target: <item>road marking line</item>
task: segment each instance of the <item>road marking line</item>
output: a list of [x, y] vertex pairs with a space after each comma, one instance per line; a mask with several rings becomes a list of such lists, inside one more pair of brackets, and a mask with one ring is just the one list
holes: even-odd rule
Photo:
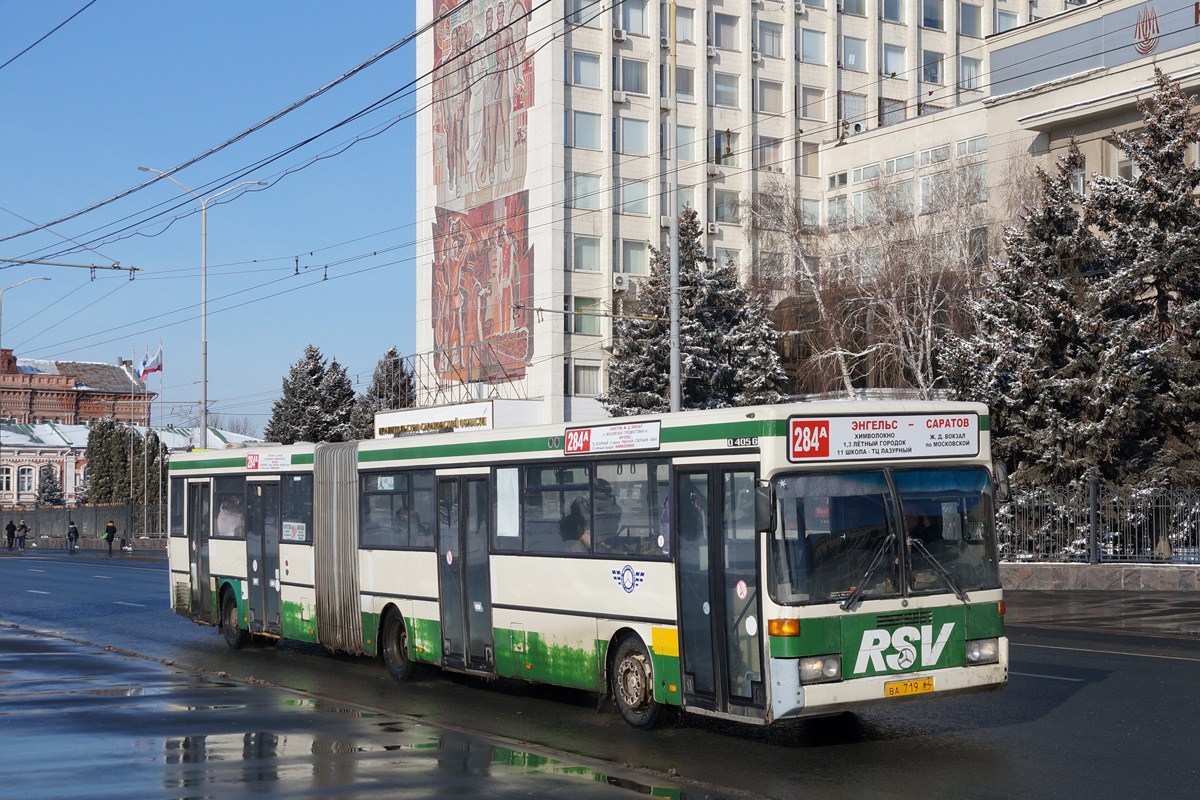
[[45, 571], [46, 570], [30, 568], [29, 571], [34, 572], [40, 573], [44, 573]]
[[112, 579], [112, 576], [96, 575], [90, 576], [94, 578], [105, 579]]
[[139, 607], [146, 607], [144, 604], [132, 603], [121, 601], [113, 601], [117, 604]]
[[27, 590], [27, 592], [31, 593], [35, 593], [39, 594], [48, 595], [51, 593], [47, 591], [35, 590]]
[[1194, 657], [1172, 656], [1109, 650], [1031, 644], [1010, 642], [1010, 647], [1024, 647], [1078, 652], [1119, 655], [1191, 662], [1200, 662], [1200, 658]]
[[1040, 678], [1073, 682], [1084, 682], [1084, 679], [1039, 674], [1010, 671], [1010, 675], [1026, 677]]

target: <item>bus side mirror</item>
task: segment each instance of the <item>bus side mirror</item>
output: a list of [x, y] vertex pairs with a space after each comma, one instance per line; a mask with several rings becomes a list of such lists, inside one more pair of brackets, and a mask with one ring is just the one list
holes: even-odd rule
[[993, 460], [993, 468], [995, 483], [995, 497], [998, 502], [1005, 502], [1010, 499], [1011, 493], [1009, 478], [1005, 464], [999, 460]]
[[776, 508], [774, 492], [770, 485], [757, 485], [755, 489], [755, 527], [758, 532], [773, 532], [776, 526], [775, 513]]

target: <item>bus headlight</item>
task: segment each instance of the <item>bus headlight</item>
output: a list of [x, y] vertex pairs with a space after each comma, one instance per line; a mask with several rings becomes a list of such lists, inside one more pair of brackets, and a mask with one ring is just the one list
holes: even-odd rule
[[836, 681], [841, 680], [841, 662], [840, 655], [827, 655], [804, 657], [800, 659], [799, 668], [801, 683], [816, 683]]
[[966, 665], [978, 665], [994, 663], [998, 661], [999, 653], [999, 646], [997, 638], [969, 640], [965, 643]]

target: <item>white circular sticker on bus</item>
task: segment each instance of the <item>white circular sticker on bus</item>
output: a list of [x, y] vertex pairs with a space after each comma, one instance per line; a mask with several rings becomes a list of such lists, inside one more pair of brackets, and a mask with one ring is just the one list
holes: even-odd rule
[[257, 573], [258, 569], [258, 564], [256, 559], [252, 559], [252, 571]]
[[745, 622], [745, 627], [747, 635], [752, 637], [756, 635], [757, 631], [757, 622], [754, 616], [749, 616]]
[[703, 613], [707, 616], [710, 612], [710, 608], [709, 604], [706, 600], [703, 604]]
[[665, 542], [665, 540], [664, 536], [660, 534], [658, 537], [657, 543], [660, 548], [664, 546]]
[[739, 580], [735, 587], [737, 598], [744, 601], [747, 597], [748, 592], [747, 585], [744, 580]]
[[453, 561], [453, 555], [451, 550], [447, 550], [445, 558], [447, 565], [452, 565]]

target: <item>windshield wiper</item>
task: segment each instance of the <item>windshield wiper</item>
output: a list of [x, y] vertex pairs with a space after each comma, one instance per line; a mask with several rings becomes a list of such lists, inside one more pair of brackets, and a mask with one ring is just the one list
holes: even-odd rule
[[921, 539], [909, 537], [908, 542], [913, 546], [925, 557], [946, 582], [960, 600], [965, 603], [968, 599], [965, 591], [960, 587], [951, 574], [930, 552]]
[[888, 547], [895, 539], [895, 533], [889, 533], [877, 547], [872, 560], [862, 577], [840, 606], [843, 611], [847, 611], [864, 591], [864, 587], [882, 562], [885, 553]]

